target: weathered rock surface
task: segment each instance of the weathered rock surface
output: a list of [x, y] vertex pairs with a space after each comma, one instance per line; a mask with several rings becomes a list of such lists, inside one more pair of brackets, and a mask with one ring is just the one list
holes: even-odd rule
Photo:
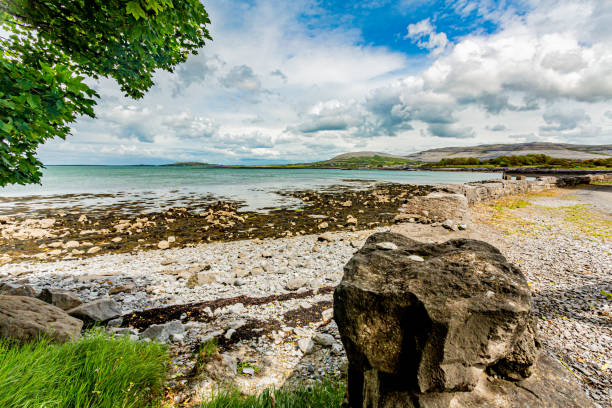
[[0, 286], [0, 295], [16, 296], [37, 297], [37, 292], [29, 285], [23, 285], [7, 283], [2, 283]]
[[117, 317], [121, 314], [121, 309], [119, 304], [113, 299], [100, 299], [92, 302], [83, 304], [67, 311], [68, 314], [81, 320], [88, 323], [95, 322], [102, 322]]
[[[379, 233], [371, 236], [345, 267], [344, 277], [334, 294], [334, 314], [349, 361], [349, 402], [351, 407], [381, 407], [522, 406], [540, 406], [537, 401], [554, 400], [559, 396], [535, 395], [523, 388], [523, 381], [532, 371], [537, 357], [535, 323], [531, 315], [530, 290], [522, 273], [505, 259], [497, 249], [484, 242], [463, 239], [437, 244], [421, 243], [397, 234]], [[543, 378], [537, 384], [563, 377], [564, 373], [542, 366], [538, 371]], [[390, 242], [397, 246], [396, 250], [382, 249], [378, 244]], [[573, 406], [572, 400], [560, 398], [566, 403], [552, 406]], [[543, 387], [540, 392], [549, 393], [550, 389]], [[494, 381], [491, 374], [501, 378]]]
[[54, 341], [61, 342], [77, 338], [80, 334], [83, 322], [70, 316], [60, 309], [33, 297], [0, 295], [0, 338], [9, 338], [21, 342], [25, 342], [36, 339], [40, 334], [44, 334]]
[[66, 290], [51, 288], [44, 288], [41, 292], [37, 298], [47, 303], [49, 303], [63, 310], [69, 310], [74, 308], [82, 304], [82, 302], [76, 294]]
[[406, 202], [399, 210], [401, 213], [408, 214], [411, 219], [413, 214], [421, 220], [425, 220], [442, 221], [450, 219], [460, 222], [467, 220], [468, 216], [468, 200], [465, 195], [440, 192], [434, 192], [424, 196], [420, 196], [409, 198]]

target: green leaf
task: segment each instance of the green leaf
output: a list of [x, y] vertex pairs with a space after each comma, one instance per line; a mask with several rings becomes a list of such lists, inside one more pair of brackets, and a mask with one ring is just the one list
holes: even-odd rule
[[130, 14], [137, 20], [142, 17], [142, 18], [146, 18], [146, 14], [137, 1], [131, 1], [127, 3], [126, 8], [127, 13]]

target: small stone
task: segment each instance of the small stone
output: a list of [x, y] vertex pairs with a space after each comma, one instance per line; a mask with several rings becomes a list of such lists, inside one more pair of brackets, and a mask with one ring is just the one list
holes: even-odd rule
[[264, 258], [272, 258], [273, 254], [272, 253], [268, 251], [263, 251], [265, 252], [262, 252], [261, 256]]
[[220, 354], [220, 355], [225, 365], [229, 368], [233, 375], [237, 373], [237, 359], [233, 356], [231, 354], [225, 353]]
[[467, 225], [465, 224], [458, 224], [457, 226], [459, 230], [467, 230]]
[[397, 245], [391, 242], [379, 242], [381, 243], [377, 243], [376, 246], [378, 249], [385, 250], [394, 250], [398, 249]]
[[335, 343], [335, 339], [332, 335], [328, 334], [320, 333], [316, 333], [313, 338], [315, 342], [325, 347], [330, 347]]
[[312, 339], [310, 338], [303, 338], [299, 340], [298, 339], [297, 345], [298, 343], [298, 348], [306, 355], [311, 353], [312, 352], [314, 347], [314, 343]]
[[161, 240], [157, 245], [158, 248], [161, 249], [168, 249], [169, 247], [169, 242], [165, 240]]
[[100, 251], [101, 249], [101, 248], [97, 246], [93, 246], [87, 250], [87, 254], [94, 254]]
[[285, 286], [286, 290], [294, 291], [299, 289], [303, 287], [306, 283], [305, 279], [299, 278], [294, 278], [289, 280]]
[[224, 336], [225, 339], [230, 340], [233, 335], [236, 331], [236, 329], [229, 328], [231, 329], [228, 329]]
[[69, 241], [64, 244], [64, 248], [68, 249], [73, 248], [78, 248], [80, 245], [81, 244], [77, 241], [72, 240], [74, 241]]
[[322, 317], [324, 321], [328, 321], [332, 319], [333, 319], [333, 309], [327, 309], [322, 311]]
[[324, 234], [320, 234], [317, 238], [318, 241], [323, 242], [332, 242], [334, 239], [333, 235], [330, 233], [322, 233]]
[[255, 370], [253, 368], [249, 367], [246, 367], [242, 369], [242, 373], [246, 375], [253, 376], [255, 374]]
[[167, 238], [168, 243], [172, 243], [176, 241], [176, 240], [175, 236], [171, 236]]
[[120, 327], [123, 323], [123, 318], [121, 317], [117, 317], [119, 318], [112, 319], [107, 323], [107, 327], [112, 328], [116, 328]]
[[325, 229], [329, 227], [329, 226], [328, 222], [323, 222], [318, 225], [318, 229]]
[[122, 293], [131, 293], [134, 288], [134, 285], [122, 285], [111, 288], [109, 291], [109, 295], [117, 294]]
[[252, 269], [251, 270], [250, 275], [254, 276], [261, 275], [265, 273], [264, 269], [261, 267], [256, 267]]
[[424, 258], [420, 257], [422, 256], [415, 255], [412, 255], [408, 256], [408, 260], [409, 259], [416, 262], [424, 262]]
[[111, 241], [111, 242], [116, 243], [118, 243], [122, 241], [122, 237], [114, 237], [116, 238], [112, 238]]

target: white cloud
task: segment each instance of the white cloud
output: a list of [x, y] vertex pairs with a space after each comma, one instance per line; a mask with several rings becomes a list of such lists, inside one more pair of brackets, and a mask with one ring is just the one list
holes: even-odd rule
[[367, 44], [356, 29], [309, 27], [306, 16], [322, 13], [308, 1], [258, 0], [250, 3], [212, 2], [206, 5], [211, 16], [214, 41], [172, 73], [160, 72], [155, 75], [156, 86], [140, 101], [123, 99], [117, 86], [107, 79], [94, 83], [103, 98], [96, 110], [98, 118], [79, 120], [72, 137], [43, 146], [39, 155], [47, 164], [91, 162], [93, 156], [98, 163], [151, 162], [194, 160], [222, 163], [235, 163], [252, 158], [274, 158], [298, 161], [322, 159], [341, 152], [353, 150], [386, 151], [401, 154], [439, 146], [536, 140], [612, 143], [612, 23], [612, 3], [593, 0], [573, 1], [529, 0], [528, 14], [520, 15], [494, 7], [489, 0], [455, 2], [454, 6], [460, 13], [477, 12], [500, 26], [494, 34], [476, 32], [454, 40], [454, 45], [434, 27], [435, 16], [408, 26], [407, 37], [431, 52], [418, 61], [430, 61], [423, 70], [415, 69], [414, 58], [388, 48]]
[[408, 38], [416, 42], [419, 47], [428, 49], [435, 56], [444, 52], [449, 44], [449, 41], [445, 33], [437, 33], [435, 28], [431, 23], [429, 17], [417, 23], [408, 25], [408, 32], [404, 38]]

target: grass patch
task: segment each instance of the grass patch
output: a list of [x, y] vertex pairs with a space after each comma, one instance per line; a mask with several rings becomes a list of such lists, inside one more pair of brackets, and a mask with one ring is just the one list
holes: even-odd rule
[[584, 234], [588, 236], [602, 240], [612, 239], [612, 221], [603, 217], [599, 214], [592, 211], [586, 206], [582, 205], [577, 205], [575, 206], [567, 206], [559, 207], [557, 210], [562, 212], [564, 221], [573, 226]]
[[52, 344], [44, 338], [36, 342], [20, 346], [12, 345], [5, 341], [0, 342], [0, 407], [23, 408], [87, 408], [91, 407], [104, 408], [136, 408], [156, 406], [163, 395], [163, 384], [166, 377], [169, 358], [164, 346], [154, 343], [135, 342], [126, 337], [114, 338], [100, 331], [94, 331], [75, 342], [58, 345]]
[[499, 212], [509, 209], [514, 209], [523, 208], [527, 207], [531, 205], [531, 203], [525, 200], [518, 198], [508, 198], [510, 199], [500, 200], [497, 201], [491, 206]]
[[196, 364], [199, 370], [202, 370], [205, 365], [210, 361], [211, 357], [218, 353], [218, 348], [217, 343], [215, 337], [206, 342], [201, 344], [198, 350], [197, 355]]
[[601, 181], [599, 182], [594, 182], [590, 184], [597, 185], [612, 185], [612, 181]]
[[322, 382], [311, 385], [304, 385], [298, 388], [290, 389], [266, 390], [259, 395], [253, 396], [245, 396], [236, 390], [224, 392], [215, 395], [211, 401], [203, 404], [200, 408], [303, 408], [337, 408], [341, 407], [345, 392], [345, 384], [340, 381], [327, 380]]

